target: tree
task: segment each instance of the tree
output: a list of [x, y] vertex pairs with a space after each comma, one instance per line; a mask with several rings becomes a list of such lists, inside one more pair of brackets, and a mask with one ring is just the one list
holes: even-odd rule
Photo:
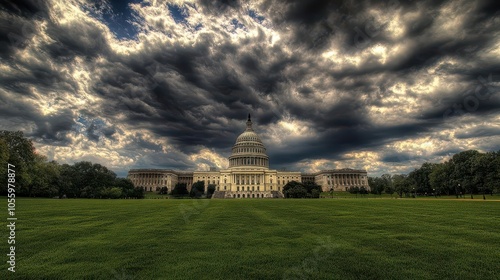
[[[6, 162], [2, 162], [2, 175], [5, 175], [7, 163], [9, 163], [15, 166], [16, 178], [16, 188], [21, 190], [21, 195], [27, 195], [29, 186], [32, 180], [33, 169], [35, 162], [35, 149], [32, 143], [32, 141], [24, 137], [23, 132], [19, 131], [15, 132], [2, 130], [4, 131], [0, 131], [0, 138], [1, 142], [0, 147], [0, 155], [3, 159], [7, 158]], [[7, 185], [2, 183], [1, 192], [5, 196], [7, 193]]]
[[57, 183], [59, 191], [59, 196], [62, 197], [75, 198], [80, 196], [80, 190], [74, 181], [77, 175], [74, 166], [65, 164], [59, 166], [59, 173], [60, 175]]
[[318, 187], [317, 185], [309, 183], [305, 185], [300, 182], [294, 181], [289, 181], [283, 188], [283, 193], [285, 198], [309, 198], [313, 197], [312, 194], [312, 190], [316, 190], [314, 193], [315, 197], [317, 195]]
[[394, 191], [393, 192], [393, 187], [392, 176], [389, 174], [383, 174], [381, 177], [383, 184], [383, 188], [380, 190], [379, 195], [383, 191], [389, 190], [389, 193], [392, 189], [391, 195]]
[[384, 190], [385, 193], [391, 195], [392, 198], [392, 195], [395, 191], [394, 186], [393, 188], [392, 183], [390, 186], [386, 186]]
[[283, 193], [285, 198], [319, 198], [322, 190], [320, 186], [313, 182], [307, 182], [303, 183], [295, 181], [289, 181], [283, 188]]
[[122, 195], [122, 191], [120, 188], [116, 187], [111, 187], [113, 188], [104, 188], [100, 189], [100, 191], [99, 196], [102, 198], [107, 198], [116, 199], [121, 197]]
[[[3, 178], [7, 178], [7, 168], [9, 156], [9, 152], [8, 148], [7, 143], [4, 138], [0, 138], [0, 178], [2, 178], [2, 182], [3, 182]], [[7, 186], [6, 184], [2, 184], [0, 191], [0, 195], [7, 195]]]
[[322, 191], [322, 190], [321, 186], [313, 182], [309, 181], [306, 182], [302, 184], [306, 189], [307, 191], [307, 197], [310, 198], [319, 198]]
[[77, 189], [81, 190], [80, 197], [95, 198], [99, 197], [102, 188], [113, 186], [115, 182], [116, 176], [114, 172], [99, 164], [93, 164], [90, 162], [83, 161], [75, 163], [73, 167], [75, 172], [75, 176], [72, 181]]
[[163, 195], [168, 194], [168, 189], [165, 185], [164, 187], [161, 187], [159, 191], [159, 194]]
[[207, 187], [207, 198], [211, 198], [216, 189], [216, 185], [213, 184], [209, 184]]
[[356, 194], [356, 198], [357, 196], [357, 195], [360, 191], [359, 187], [355, 187], [351, 186], [348, 190], [351, 194]]
[[487, 152], [489, 153], [480, 154], [474, 157], [474, 161], [472, 166], [473, 172], [473, 183], [476, 189], [480, 191], [483, 195], [483, 199], [486, 199], [485, 194], [492, 194], [500, 180], [499, 173], [500, 168], [499, 161], [499, 152]]
[[305, 187], [301, 185], [294, 185], [287, 189], [284, 193], [285, 198], [306, 198], [307, 196], [307, 191]]
[[359, 193], [363, 195], [364, 194], [368, 194], [368, 190], [363, 186], [359, 188]]
[[192, 186], [190, 193], [190, 197], [199, 198], [203, 197], [202, 196], [205, 192], [205, 182], [203, 181], [196, 181]]
[[58, 182], [60, 174], [60, 170], [58, 165], [56, 161], [46, 162], [45, 156], [35, 155], [35, 162], [33, 170], [32, 178], [33, 178], [26, 191], [25, 195], [29, 196], [40, 197], [50, 197], [59, 196]]
[[135, 197], [135, 188], [131, 180], [126, 178], [116, 178], [115, 181], [114, 186], [120, 189], [122, 194], [121, 197], [127, 198], [130, 197]]
[[472, 200], [473, 196], [473, 193], [477, 191], [474, 181], [473, 167], [475, 160], [474, 158], [478, 156], [479, 152], [475, 150], [468, 150], [454, 155], [450, 161], [452, 162], [454, 168], [451, 175], [452, 179], [456, 185], [460, 184], [460, 186], [470, 193]]
[[434, 192], [430, 184], [429, 176], [432, 172], [436, 165], [436, 164], [425, 162], [420, 168], [416, 169], [409, 174], [408, 177], [413, 185], [410, 187], [415, 188], [416, 193], [430, 193]]
[[[384, 180], [384, 178], [374, 177], [369, 177], [368, 179], [368, 183], [372, 193], [380, 195], [383, 191], [384, 190], [386, 185], [389, 185], [388, 180], [390, 180], [390, 176], [389, 174], [385, 174], [382, 176], [386, 176]], [[387, 179], [387, 177], [388, 175], [389, 179]]]
[[133, 196], [131, 196], [139, 199], [143, 199], [145, 197], [144, 192], [144, 188], [140, 187], [135, 187], [134, 189]]
[[398, 174], [392, 176], [393, 185], [395, 190], [401, 198], [403, 195], [404, 194], [406, 195], [410, 190], [410, 180], [408, 179], [408, 175], [404, 174]]
[[185, 183], [177, 183], [171, 193], [174, 197], [176, 197], [187, 196], [189, 193], [187, 189], [187, 184]]
[[438, 195], [444, 194], [448, 195], [455, 192], [455, 187], [450, 180], [452, 168], [451, 164], [448, 162], [444, 162], [446, 163], [437, 164], [429, 175], [429, 179], [430, 185], [434, 192]]

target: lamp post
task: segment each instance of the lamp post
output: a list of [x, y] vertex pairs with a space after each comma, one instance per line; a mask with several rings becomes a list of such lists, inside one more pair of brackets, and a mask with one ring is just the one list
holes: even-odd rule
[[458, 190], [460, 190], [460, 196], [462, 199], [462, 194], [461, 190], [460, 186], [461, 188], [460, 182], [458, 185]]
[[435, 198], [437, 197], [436, 194], [436, 189], [434, 187], [433, 190]]
[[333, 188], [332, 186], [330, 190], [331, 196], [332, 199], [333, 197]]
[[416, 192], [415, 188], [413, 188], [414, 194], [414, 198], [416, 198]]

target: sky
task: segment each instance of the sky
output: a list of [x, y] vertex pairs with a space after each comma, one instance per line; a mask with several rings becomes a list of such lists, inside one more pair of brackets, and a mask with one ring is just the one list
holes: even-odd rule
[[148, 1], [22, 0], [0, 2], [0, 130], [21, 130], [48, 159], [70, 164], [84, 160], [102, 164], [124, 177], [130, 168], [161, 168], [179, 170], [207, 170], [211, 167], [228, 168], [227, 158], [238, 135], [244, 131], [247, 114], [252, 114], [253, 127], [266, 146], [271, 168], [308, 172], [338, 168], [367, 169], [369, 176], [410, 172], [425, 162], [443, 162], [457, 152], [473, 149], [483, 152], [500, 150], [500, 3], [496, 1], [353, 1]]

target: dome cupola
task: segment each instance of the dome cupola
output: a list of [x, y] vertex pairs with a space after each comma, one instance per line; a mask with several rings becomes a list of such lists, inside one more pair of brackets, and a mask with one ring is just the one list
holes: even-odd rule
[[249, 113], [246, 124], [246, 128], [244, 132], [238, 136], [235, 143], [232, 148], [232, 154], [229, 158], [229, 167], [232, 168], [250, 167], [263, 168], [269, 168], [269, 159], [266, 153], [266, 149], [262, 142], [260, 138], [253, 129], [252, 124], [251, 117]]

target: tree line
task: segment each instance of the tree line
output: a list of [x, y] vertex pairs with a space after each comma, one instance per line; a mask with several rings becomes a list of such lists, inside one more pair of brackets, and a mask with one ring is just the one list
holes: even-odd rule
[[206, 194], [205, 191], [205, 182], [203, 181], [198, 181], [194, 183], [193, 184], [190, 191], [188, 190], [187, 185], [186, 183], [177, 183], [172, 190], [170, 194], [175, 198], [189, 197], [194, 198], [201, 198], [205, 195], [206, 198], [211, 198], [214, 193], [216, 190], [216, 185], [214, 184], [208, 184]]
[[[37, 197], [88, 198], [144, 198], [144, 189], [135, 187], [129, 179], [117, 178], [116, 174], [105, 166], [87, 161], [77, 162], [72, 165], [66, 164], [60, 164], [55, 161], [48, 161], [46, 157], [36, 152], [31, 140], [25, 138], [22, 132], [0, 131], [0, 171], [1, 178], [7, 178], [7, 164], [15, 165], [15, 184], [16, 196]], [[7, 195], [7, 184], [2, 184], [0, 188], [0, 195]]]
[[317, 185], [316, 183], [307, 181], [303, 183], [295, 181], [289, 181], [283, 188], [283, 194], [285, 198], [319, 198], [322, 191], [321, 186]]
[[476, 195], [481, 195], [485, 199], [486, 195], [500, 192], [500, 151], [482, 153], [475, 150], [469, 150], [456, 154], [446, 162], [440, 163], [432, 163], [426, 162], [408, 174], [394, 174], [396, 175], [385, 174], [379, 177], [369, 177], [368, 181], [372, 194], [379, 194], [386, 193], [390, 194], [397, 193], [400, 197], [404, 197], [419, 195], [431, 195], [435, 196], [448, 195], [453, 195], [457, 197], [462, 197], [466, 194], [472, 198]]

